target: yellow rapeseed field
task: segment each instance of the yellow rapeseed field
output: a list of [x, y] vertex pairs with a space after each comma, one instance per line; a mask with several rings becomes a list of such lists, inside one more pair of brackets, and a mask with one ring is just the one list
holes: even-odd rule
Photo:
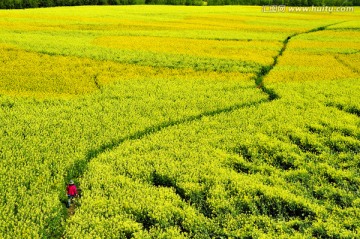
[[[357, 238], [360, 233], [360, 138], [360, 67], [359, 8], [352, 12], [305, 12], [265, 13], [261, 7], [243, 6], [192, 7], [184, 6], [82, 6], [0, 11], [0, 238], [278, 238]], [[67, 210], [66, 205], [68, 198], [64, 188], [72, 179], [83, 194]]]

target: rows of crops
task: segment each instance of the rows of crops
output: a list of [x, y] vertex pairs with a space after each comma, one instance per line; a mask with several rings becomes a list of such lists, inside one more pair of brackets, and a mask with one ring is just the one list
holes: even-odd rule
[[[219, 7], [197, 8], [154, 6], [128, 6], [124, 7], [88, 7], [35, 9], [23, 11], [0, 11], [0, 192], [0, 231], [3, 238], [159, 238], [300, 237], [330, 237], [353, 238], [360, 233], [359, 169], [360, 163], [360, 108], [359, 59], [360, 51], [358, 13], [334, 14], [263, 14], [258, 7]], [[73, 216], [68, 217], [64, 203], [66, 182], [72, 178], [82, 188], [83, 196]], [[278, 95], [277, 100], [269, 96], [269, 92]], [[254, 83], [263, 79], [262, 87]]]

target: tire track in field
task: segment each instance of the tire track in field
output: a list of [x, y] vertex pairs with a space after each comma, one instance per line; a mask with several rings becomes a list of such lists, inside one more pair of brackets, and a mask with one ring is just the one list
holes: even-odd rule
[[360, 74], [360, 70], [357, 69], [346, 62], [340, 58], [338, 57], [340, 56], [336, 55], [334, 56], [335, 60], [336, 60], [341, 64], [349, 69], [353, 72], [359, 74]]
[[98, 74], [97, 74], [93, 76], [93, 80], [95, 85], [98, 90], [101, 90], [101, 87], [98, 81]]
[[328, 107], [332, 107], [336, 109], [349, 114], [354, 115], [360, 118], [360, 108], [357, 107], [353, 105], [351, 106], [346, 106], [342, 104], [340, 104], [329, 102], [331, 103], [325, 103], [325, 106]]
[[[102, 145], [98, 148], [89, 151], [84, 159], [77, 161], [67, 169], [68, 173], [64, 179], [65, 183], [72, 179], [77, 179], [81, 177], [87, 169], [87, 165], [91, 162], [91, 160], [97, 157], [101, 154], [112, 150], [127, 141], [141, 139], [149, 135], [157, 133], [167, 128], [200, 120], [204, 117], [212, 117], [224, 113], [228, 113], [239, 109], [253, 106], [257, 106], [263, 103], [272, 101], [280, 98], [280, 96], [276, 93], [274, 89], [265, 87], [263, 80], [277, 64], [278, 60], [286, 49], [288, 43], [293, 37], [304, 34], [325, 30], [327, 27], [345, 22], [345, 21], [323, 26], [301, 33], [296, 33], [289, 36], [283, 41], [283, 45], [278, 54], [275, 56], [272, 64], [267, 66], [263, 66], [253, 79], [257, 87], [263, 91], [269, 97], [267, 99], [249, 103], [238, 104], [224, 108], [211, 111], [206, 111], [197, 115], [191, 116], [181, 119], [173, 121], [164, 122], [151, 126], [119, 139], [114, 139], [109, 142]], [[94, 83], [98, 86], [96, 76], [94, 79]], [[74, 215], [74, 213], [67, 215], [70, 216]]]

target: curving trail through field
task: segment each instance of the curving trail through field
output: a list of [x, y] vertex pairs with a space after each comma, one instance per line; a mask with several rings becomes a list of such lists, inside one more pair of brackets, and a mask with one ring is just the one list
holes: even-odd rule
[[[204, 112], [200, 114], [173, 121], [164, 122], [144, 129], [128, 136], [118, 139], [113, 140], [109, 143], [102, 145], [98, 148], [88, 151], [86, 158], [77, 161], [68, 168], [67, 172], [71, 172], [64, 178], [65, 183], [70, 179], [81, 178], [84, 173], [87, 169], [87, 165], [91, 162], [91, 160], [97, 157], [101, 154], [112, 150], [120, 146], [127, 141], [141, 139], [148, 135], [157, 133], [167, 128], [200, 120], [204, 117], [212, 117], [220, 114], [227, 113], [243, 108], [254, 106], [258, 106], [263, 103], [270, 102], [274, 100], [280, 99], [280, 96], [276, 93], [274, 89], [266, 87], [264, 83], [264, 79], [277, 64], [279, 59], [287, 48], [289, 41], [296, 36], [324, 30], [328, 27], [345, 22], [343, 21], [318, 27], [302, 33], [297, 33], [287, 36], [283, 43], [282, 47], [276, 56], [275, 56], [272, 64], [261, 68], [253, 78], [257, 88], [261, 89], [264, 93], [268, 95], [268, 99], [255, 102], [238, 104], [225, 108]], [[72, 205], [68, 210], [68, 217], [73, 216], [76, 210]], [[94, 81], [98, 89], [100, 89], [95, 76]]]
[[346, 22], [347, 21], [342, 21], [336, 23], [330, 24], [316, 28], [310, 30], [302, 33], [297, 33], [290, 35], [283, 41], [283, 45], [278, 54], [274, 57], [274, 61], [271, 65], [262, 67], [261, 71], [259, 72], [255, 78], [255, 82], [258, 88], [261, 88], [265, 94], [266, 93], [269, 97], [269, 100], [272, 100], [280, 98], [279, 96], [273, 89], [265, 87], [264, 82], [264, 77], [269, 74], [272, 69], [276, 66], [278, 62], [278, 58], [282, 56], [282, 55], [286, 49], [289, 42], [292, 38], [300, 35], [312, 33], [314, 32], [326, 30], [326, 28], [332, 26]]

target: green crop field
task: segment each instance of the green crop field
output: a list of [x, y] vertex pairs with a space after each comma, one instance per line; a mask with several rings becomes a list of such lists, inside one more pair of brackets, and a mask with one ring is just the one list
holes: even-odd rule
[[[169, 6], [87, 6], [18, 10], [0, 10], [0, 238], [341, 238], [356, 238], [360, 233], [360, 10], [356, 8], [351, 12], [293, 12], [265, 13], [258, 7], [233, 6], [201, 7]], [[71, 178], [82, 191], [82, 196], [70, 210], [64, 206], [67, 199], [65, 188]]]

